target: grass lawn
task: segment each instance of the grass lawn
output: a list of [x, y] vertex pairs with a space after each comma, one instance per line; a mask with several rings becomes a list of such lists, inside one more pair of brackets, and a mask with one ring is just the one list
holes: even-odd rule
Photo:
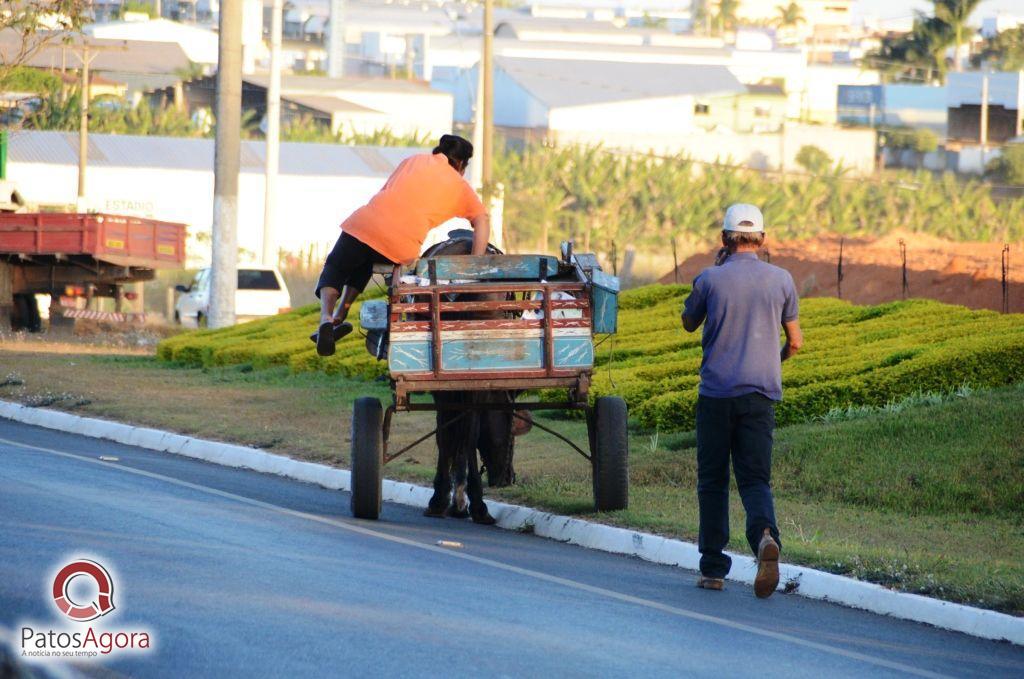
[[[911, 591], [1024, 615], [1024, 442], [1024, 387], [1016, 386], [954, 397], [941, 403], [914, 405], [897, 412], [860, 413], [856, 418], [788, 426], [776, 432], [775, 486], [785, 559]], [[76, 345], [0, 343], [0, 398], [251, 445], [305, 459], [346, 466], [350, 410], [353, 399], [366, 394], [387, 398], [387, 385], [313, 373], [290, 374], [284, 367], [255, 371], [248, 367], [189, 369], [170, 367], [147, 355], [105, 352]], [[695, 441], [691, 433], [669, 435], [638, 431], [631, 436], [631, 504], [628, 510], [598, 516], [601, 521], [693, 540], [697, 532]], [[589, 464], [563, 444], [537, 429], [519, 440], [516, 455], [517, 485], [488, 495], [563, 513], [592, 515]], [[434, 446], [425, 443], [387, 468], [387, 476], [425, 483], [433, 476]], [[432, 429], [431, 413], [397, 414], [391, 438], [399, 446]], [[734, 489], [732, 506], [733, 550], [745, 551], [742, 509]], [[586, 428], [580, 420], [546, 421], [583, 444]]]

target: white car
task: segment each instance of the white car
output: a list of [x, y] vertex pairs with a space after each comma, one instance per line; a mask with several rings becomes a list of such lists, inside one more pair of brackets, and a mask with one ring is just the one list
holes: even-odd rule
[[[290, 310], [290, 295], [284, 280], [279, 271], [272, 267], [249, 266], [238, 269], [238, 283], [235, 302], [236, 323], [276, 315]], [[181, 293], [175, 307], [175, 321], [186, 327], [204, 327], [209, 314], [211, 270], [205, 267], [197, 273], [195, 278], [189, 286], [178, 285], [175, 289]]]

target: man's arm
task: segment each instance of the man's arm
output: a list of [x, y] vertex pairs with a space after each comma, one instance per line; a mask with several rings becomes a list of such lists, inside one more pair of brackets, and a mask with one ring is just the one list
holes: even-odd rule
[[688, 316], [684, 311], [682, 315], [682, 324], [684, 329], [688, 332], [693, 332], [697, 330], [703, 321], [703, 318], [695, 318]]
[[480, 215], [469, 220], [474, 232], [472, 254], [475, 255], [482, 255], [486, 253], [489, 242], [490, 232], [490, 220], [487, 212]]
[[781, 351], [781, 360], [784, 361], [798, 352], [803, 344], [803, 337], [798, 318], [792, 320], [783, 322], [783, 327], [786, 337], [786, 342]]

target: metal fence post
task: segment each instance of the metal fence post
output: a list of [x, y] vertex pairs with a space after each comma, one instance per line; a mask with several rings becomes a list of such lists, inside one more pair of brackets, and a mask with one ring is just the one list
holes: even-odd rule
[[837, 267], [837, 297], [842, 300], [842, 283], [844, 275], [843, 272], [843, 259], [844, 237], [841, 237], [839, 247], [839, 253]]
[[1008, 278], [1009, 272], [1009, 254], [1010, 248], [1008, 244], [1004, 244], [1001, 254], [1001, 280], [1002, 302], [1002, 313], [1009, 313], [1009, 282]]
[[906, 264], [907, 263], [906, 256], [906, 245], [904, 239], [900, 238], [898, 242], [899, 244], [901, 258], [902, 278], [902, 295], [903, 299], [907, 299], [908, 289], [907, 269]]

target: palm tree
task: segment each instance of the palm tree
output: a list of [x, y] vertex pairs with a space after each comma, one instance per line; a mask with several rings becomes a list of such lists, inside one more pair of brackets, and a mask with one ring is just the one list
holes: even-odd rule
[[726, 29], [731, 29], [735, 27], [738, 22], [737, 12], [740, 6], [740, 0], [719, 0], [718, 11], [716, 19], [719, 33], [724, 33]]
[[964, 42], [964, 34], [968, 26], [969, 17], [977, 7], [981, 0], [934, 0], [935, 8], [935, 17], [951, 29], [953, 34], [953, 43], [955, 47], [954, 68], [958, 73], [961, 69], [960, 56], [960, 49]]
[[773, 23], [779, 28], [794, 28], [801, 24], [807, 22], [801, 7], [795, 0], [784, 6], [776, 6], [778, 13]]

